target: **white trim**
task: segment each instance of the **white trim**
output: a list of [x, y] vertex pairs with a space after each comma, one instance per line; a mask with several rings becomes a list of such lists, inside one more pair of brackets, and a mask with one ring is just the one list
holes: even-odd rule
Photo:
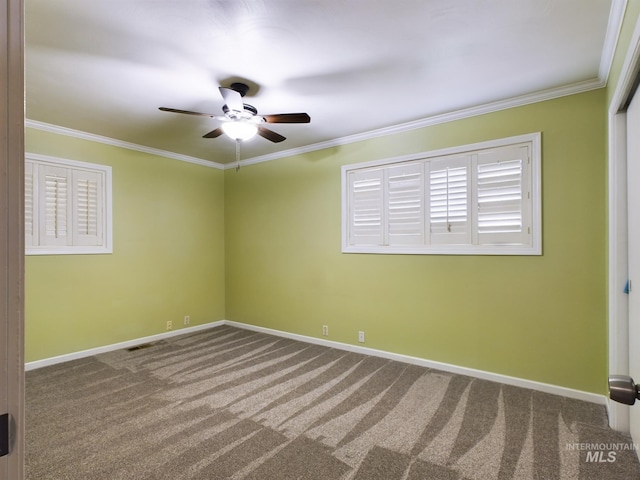
[[[239, 162], [239, 166], [245, 166], [330, 148], [404, 132], [486, 114], [517, 107], [595, 90], [606, 86], [606, 79], [598, 78], [498, 101], [442, 114], [430, 116], [419, 120], [400, 124], [370, 131], [264, 155], [253, 157]], [[32, 120], [26, 118], [25, 127], [97, 142], [147, 153], [218, 169], [225, 169], [237, 168], [238, 162], [232, 162], [223, 164], [153, 148], [93, 134]]]
[[224, 325], [225, 321], [221, 320], [204, 324], [170, 331], [158, 334], [122, 342], [57, 356], [35, 361], [25, 363], [25, 371], [32, 370], [70, 361], [84, 358], [121, 349], [130, 348], [141, 344], [153, 342], [172, 337], [204, 330]]
[[104, 241], [103, 245], [93, 246], [68, 245], [55, 247], [51, 246], [29, 246], [25, 247], [25, 255], [33, 256], [42, 255], [78, 255], [101, 254], [113, 254], [113, 220], [112, 166], [68, 159], [44, 155], [33, 153], [25, 152], [25, 160], [30, 160], [39, 163], [46, 163], [56, 166], [67, 166], [73, 168], [81, 169], [104, 174], [104, 188], [105, 190], [103, 198], [104, 214]]
[[532, 152], [532, 154], [540, 152], [541, 138], [542, 132], [535, 132], [524, 134], [478, 142], [459, 146], [456, 146], [399, 156], [354, 163], [342, 166], [342, 169], [353, 169], [355, 165], [358, 168], [365, 168], [417, 160], [450, 155], [471, 151], [489, 149], [512, 145], [522, 143], [533, 142], [536, 152]]
[[601, 405], [606, 405], [606, 396], [550, 384], [469, 368], [451, 364], [364, 347], [286, 332], [233, 321], [225, 320], [224, 324], [230, 326], [291, 339], [338, 349], [397, 361], [448, 372], [500, 383], [580, 400]]
[[550, 384], [460, 366], [421, 358], [318, 338], [227, 320], [222, 320], [213, 322], [114, 344], [50, 358], [26, 363], [24, 367], [27, 371], [78, 359], [131, 347], [176, 336], [226, 325], [257, 332], [347, 351], [364, 354], [411, 364], [500, 383], [580, 400], [606, 406], [606, 396]]
[[[605, 87], [607, 83], [621, 29], [628, 0], [613, 0], [611, 6], [600, 62], [598, 78], [583, 81], [472, 107], [427, 117], [419, 120], [400, 124], [299, 147], [254, 157], [239, 162], [240, 166], [246, 166], [348, 144], [463, 119], [585, 92]], [[238, 162], [223, 164], [118, 140], [33, 120], [26, 119], [25, 126], [27, 127], [99, 142], [205, 166], [222, 169], [237, 168]]]
[[367, 254], [384, 255], [389, 254], [412, 255], [480, 255], [503, 256], [538, 256], [542, 255], [542, 250], [538, 242], [534, 241], [535, 245], [533, 247], [518, 245], [459, 245], [455, 244], [439, 245], [409, 246], [397, 245], [399, 246], [386, 245], [376, 246], [344, 245], [341, 251], [346, 254]]
[[[615, 91], [608, 109], [608, 190], [609, 194], [608, 203], [608, 242], [609, 246], [608, 259], [609, 268], [608, 275], [609, 290], [608, 294], [609, 354], [609, 374], [629, 374], [628, 329], [628, 301], [625, 295], [621, 294], [627, 275], [627, 218], [626, 193], [627, 187], [626, 164], [626, 115], [622, 112], [629, 99], [635, 78], [640, 68], [640, 17], [636, 23]], [[629, 432], [629, 407], [614, 402], [609, 402], [609, 423], [612, 429], [624, 432]]]
[[108, 170], [110, 171], [112, 167], [104, 164], [81, 161], [39, 154], [35, 153], [25, 152], [25, 159], [34, 160], [40, 162], [47, 162], [55, 164], [59, 164], [86, 169], [93, 169], [97, 167], [101, 169]]
[[[627, 195], [626, 172], [626, 114], [620, 113], [609, 117], [609, 160], [608, 171], [609, 185], [608, 189], [609, 219], [608, 232], [609, 242], [608, 300], [609, 374], [629, 374], [628, 323], [628, 298], [622, 291], [628, 275], [627, 260]], [[625, 432], [629, 432], [629, 407], [613, 402], [608, 402], [610, 427]]]
[[603, 46], [599, 71], [599, 79], [607, 83], [615, 53], [616, 48], [623, 22], [628, 0], [613, 0], [611, 6], [605, 38]]
[[626, 104], [629, 99], [636, 76], [640, 71], [640, 16], [634, 29], [620, 75], [619, 80], [608, 110], [610, 118], [621, 110]]
[[[343, 146], [348, 144], [394, 134], [401, 133], [425, 127], [437, 125], [526, 105], [595, 90], [606, 86], [606, 80], [593, 79], [572, 84], [482, 105], [428, 117], [418, 120], [357, 134], [274, 153], [251, 158], [241, 161], [239, 165], [244, 166], [302, 154], [329, 148]], [[236, 168], [237, 163], [223, 165], [225, 169]]]
[[[512, 108], [554, 99], [598, 89], [606, 86], [622, 26], [628, 0], [613, 0], [611, 6], [600, 62], [598, 78], [570, 84], [468, 108], [442, 114], [430, 116], [423, 119], [330, 140], [287, 150], [250, 158], [240, 162], [240, 166], [245, 166], [302, 154], [394, 134], [482, 115]], [[237, 168], [237, 163], [224, 164], [224, 169]]]
[[31, 128], [48, 132], [96, 142], [136, 151], [169, 158], [212, 168], [223, 169], [224, 165], [219, 163], [150, 147], [140, 145], [111, 138], [85, 132], [33, 120], [25, 119], [25, 127]]

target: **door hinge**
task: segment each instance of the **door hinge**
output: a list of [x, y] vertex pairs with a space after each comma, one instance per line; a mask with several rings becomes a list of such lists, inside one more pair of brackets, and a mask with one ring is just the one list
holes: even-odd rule
[[8, 413], [0, 415], [0, 457], [8, 455], [10, 452], [10, 418]]

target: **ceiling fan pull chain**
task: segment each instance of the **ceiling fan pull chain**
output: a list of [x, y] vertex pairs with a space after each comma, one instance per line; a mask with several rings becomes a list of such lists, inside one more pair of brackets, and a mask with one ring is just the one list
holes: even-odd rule
[[236, 170], [237, 173], [240, 169], [240, 144], [241, 140], [240, 139], [236, 139], [236, 159], [237, 165], [235, 170]]

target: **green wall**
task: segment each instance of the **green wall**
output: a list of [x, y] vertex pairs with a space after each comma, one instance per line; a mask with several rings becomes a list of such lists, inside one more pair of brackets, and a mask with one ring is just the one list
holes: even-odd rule
[[183, 317], [190, 314], [190, 326], [223, 319], [225, 310], [224, 297], [224, 171], [108, 145], [27, 128], [26, 152], [113, 166], [113, 255], [69, 255], [27, 256], [25, 268], [26, 297], [25, 318], [27, 362], [134, 339], [166, 331], [166, 321], [172, 321], [174, 329], [183, 328]]
[[[114, 251], [113, 255], [29, 256], [26, 260], [26, 343], [27, 362], [164, 332], [168, 319], [181, 329], [184, 315], [191, 315], [191, 326], [226, 319], [320, 338], [322, 324], [330, 326], [328, 339], [357, 345], [357, 330], [366, 331], [367, 347], [598, 393], [606, 391], [606, 222], [605, 89], [274, 161], [224, 171], [33, 129], [27, 131], [27, 152], [111, 165], [113, 170]], [[543, 132], [543, 256], [528, 257], [341, 254], [340, 165], [536, 132]]]
[[[363, 346], [597, 393], [606, 392], [606, 212], [605, 89], [585, 93], [283, 159], [225, 171], [226, 299], [226, 319], [320, 338], [322, 324], [330, 326], [328, 339], [357, 345], [357, 332], [364, 329], [367, 341]], [[543, 256], [469, 256], [341, 254], [341, 165], [460, 145], [538, 131], [542, 132]]]

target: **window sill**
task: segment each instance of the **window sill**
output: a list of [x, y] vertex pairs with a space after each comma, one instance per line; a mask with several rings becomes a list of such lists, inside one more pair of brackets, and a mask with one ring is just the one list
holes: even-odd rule
[[461, 245], [406, 247], [408, 246], [375, 246], [343, 246], [342, 253], [363, 254], [392, 254], [415, 255], [504, 255], [527, 256], [543, 255], [541, 247], [522, 245]]

